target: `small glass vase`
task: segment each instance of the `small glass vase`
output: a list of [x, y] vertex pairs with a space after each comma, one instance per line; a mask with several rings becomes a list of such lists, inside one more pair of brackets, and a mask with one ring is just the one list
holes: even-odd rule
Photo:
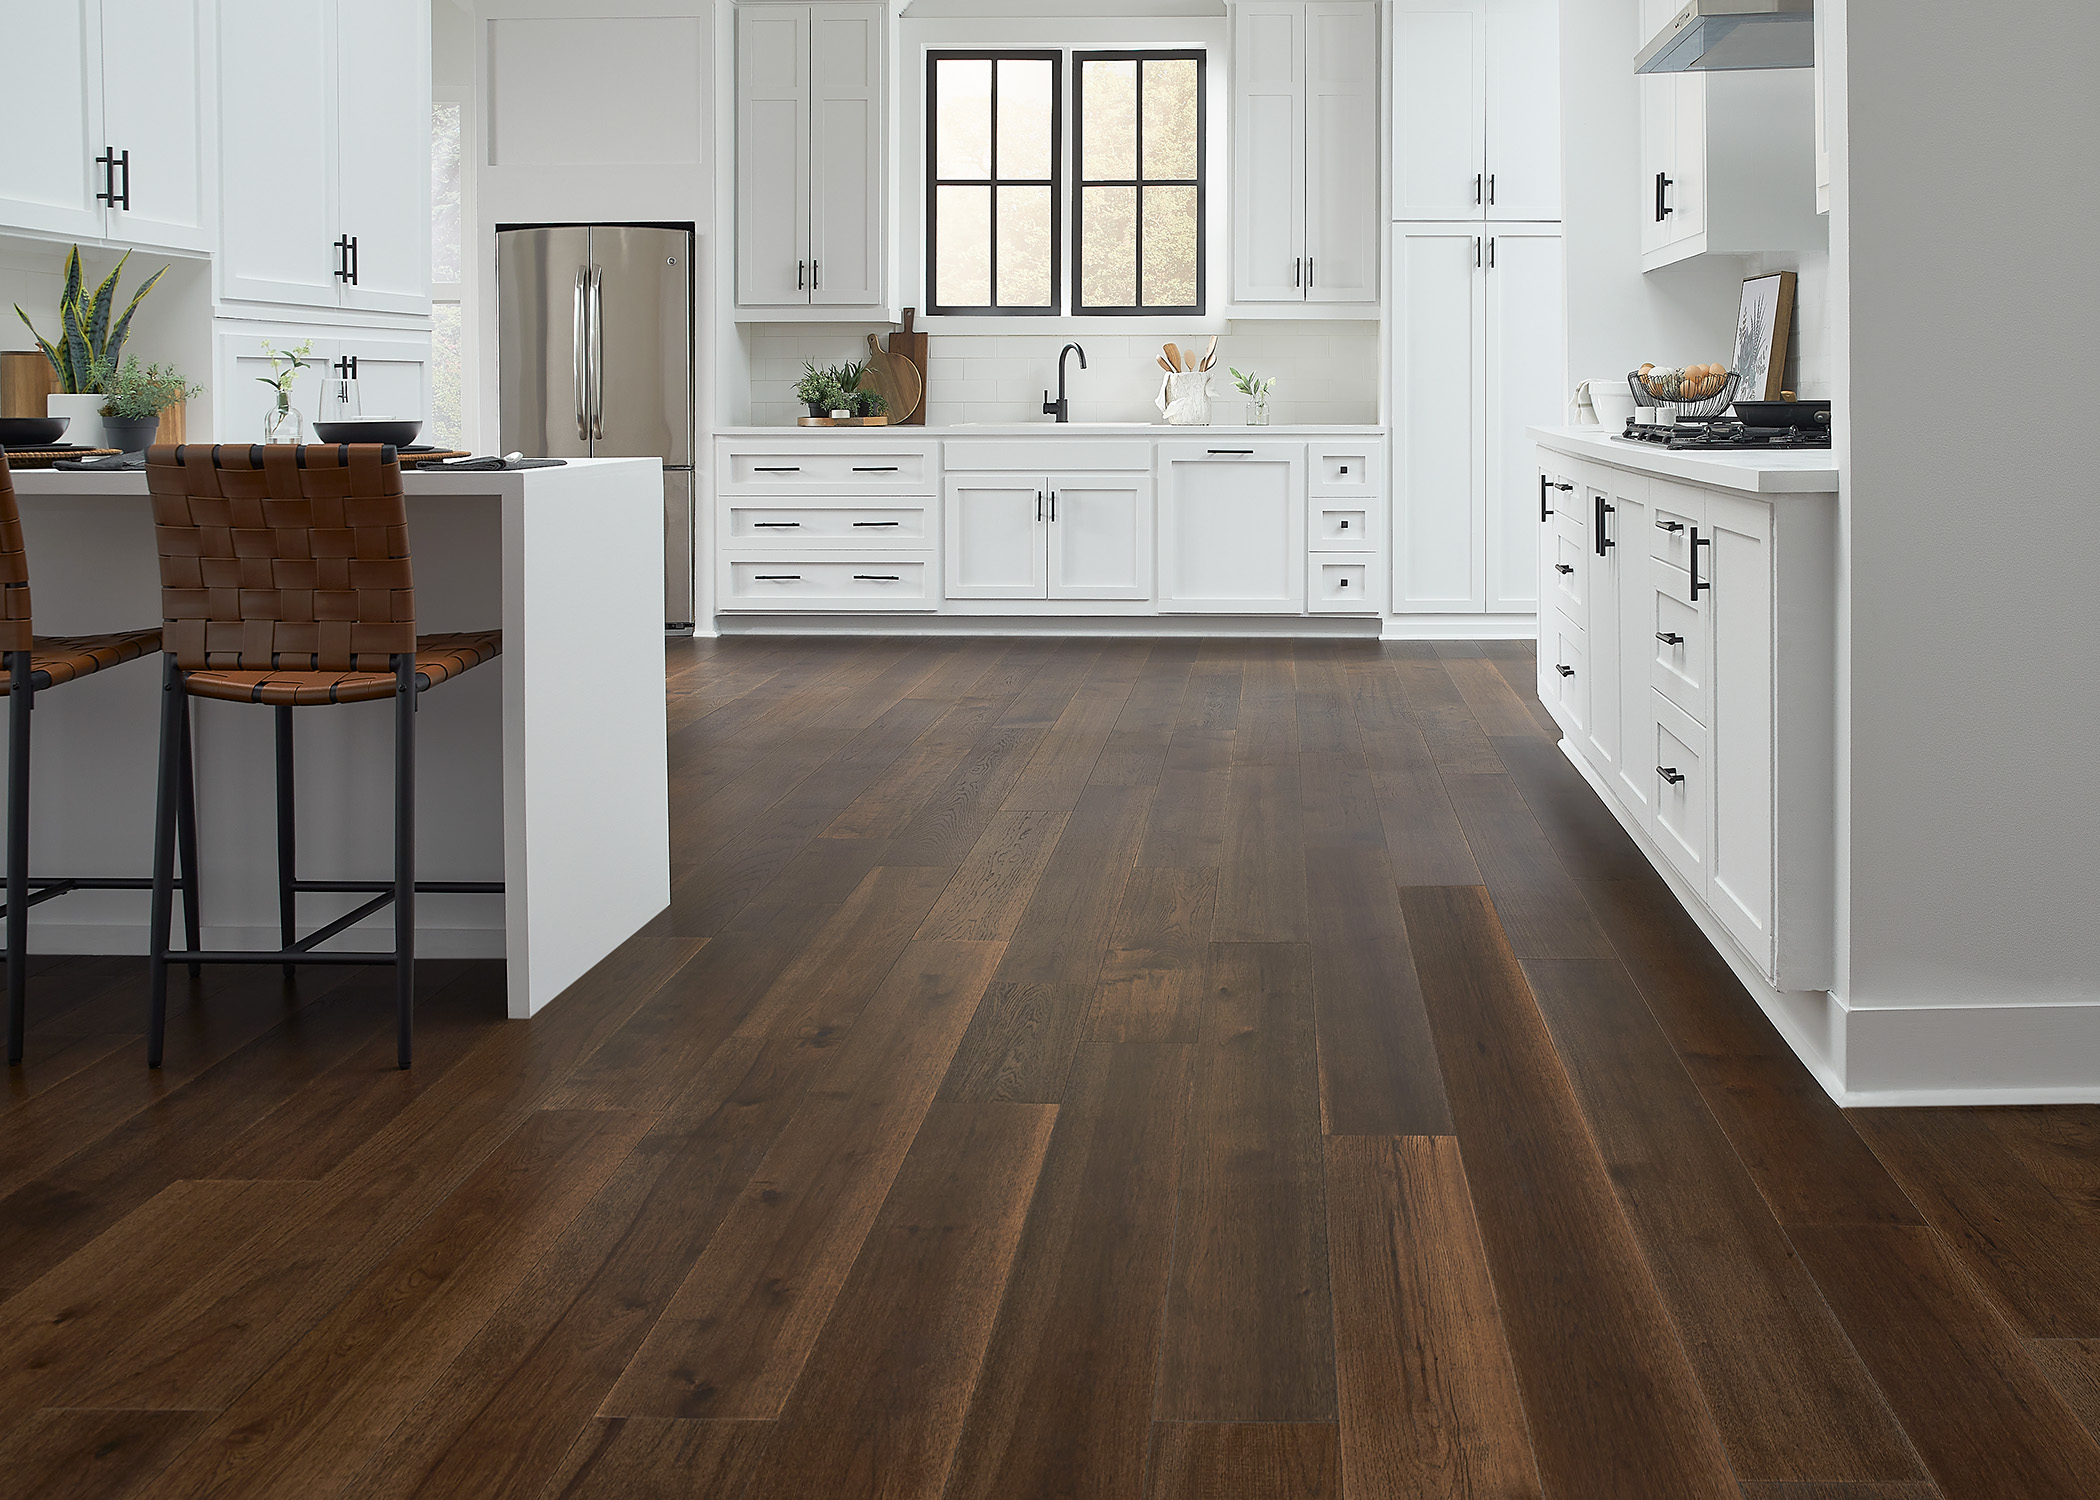
[[286, 405], [272, 408], [266, 413], [263, 430], [263, 443], [268, 444], [298, 444], [303, 442], [303, 417], [297, 408]]
[[1249, 400], [1246, 406], [1246, 424], [1251, 427], [1266, 427], [1269, 423], [1267, 400]]

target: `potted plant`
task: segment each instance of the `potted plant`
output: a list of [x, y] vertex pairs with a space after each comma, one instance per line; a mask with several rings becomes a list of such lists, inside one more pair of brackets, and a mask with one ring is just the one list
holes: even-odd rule
[[142, 367], [136, 357], [131, 355], [106, 383], [104, 403], [100, 410], [107, 445], [126, 453], [142, 452], [155, 441], [163, 412], [203, 390], [187, 381], [178, 371], [155, 364]]
[[158, 270], [141, 285], [114, 324], [110, 318], [118, 285], [129, 251], [90, 297], [85, 295], [78, 245], [68, 255], [59, 312], [60, 322], [56, 342], [43, 339], [19, 305], [14, 308], [54, 370], [59, 392], [46, 397], [48, 415], [69, 417], [66, 439], [73, 445], [103, 447], [105, 440], [101, 415], [106, 385], [117, 367], [133, 314], [167, 269]]
[[1234, 368], [1228, 367], [1236, 389], [1248, 398], [1246, 410], [1246, 423], [1250, 426], [1268, 426], [1267, 403], [1275, 378], [1260, 378], [1255, 370], [1243, 373]]
[[273, 390], [273, 403], [265, 415], [263, 440], [267, 444], [298, 444], [303, 438], [303, 417], [292, 404], [291, 394], [300, 371], [310, 366], [305, 356], [311, 354], [311, 340], [304, 341], [288, 350], [280, 351], [268, 340], [262, 340], [260, 347], [272, 370], [272, 376], [255, 378]]
[[826, 417], [838, 406], [845, 393], [841, 387], [834, 371], [827, 369], [820, 370], [810, 360], [805, 360], [805, 373], [795, 386], [795, 395], [807, 408], [809, 415], [814, 418]]
[[887, 404], [878, 392], [858, 388], [867, 368], [865, 362], [848, 361], [822, 370], [806, 359], [804, 375], [794, 388], [797, 399], [805, 405], [811, 418], [863, 419], [884, 414]]

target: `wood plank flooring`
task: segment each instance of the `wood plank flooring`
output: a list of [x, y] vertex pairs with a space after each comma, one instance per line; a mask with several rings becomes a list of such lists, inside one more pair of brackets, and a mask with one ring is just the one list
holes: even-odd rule
[[29, 1058], [0, 1091], [0, 1495], [331, 1500], [858, 1500], [1636, 1500], [2039, 1500], [2100, 1494], [2100, 1108], [1844, 1113], [1829, 1102], [1556, 747], [1528, 643], [746, 639], [671, 645], [674, 906], [530, 1024], [504, 1021], [499, 964], [428, 963], [415, 1071], [392, 1069], [387, 986], [356, 971], [215, 970], [174, 995], [165, 1070], [143, 1067], [141, 963], [104, 957], [32, 960]]

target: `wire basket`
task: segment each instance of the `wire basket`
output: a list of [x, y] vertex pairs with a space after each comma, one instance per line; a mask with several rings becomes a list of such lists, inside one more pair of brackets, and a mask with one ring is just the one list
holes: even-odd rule
[[1709, 419], [1717, 417], [1728, 410], [1736, 398], [1740, 382], [1740, 374], [1729, 370], [1718, 393], [1696, 400], [1676, 400], [1657, 397], [1648, 390], [1637, 371], [1626, 377], [1637, 407], [1666, 407], [1674, 410], [1678, 418]]

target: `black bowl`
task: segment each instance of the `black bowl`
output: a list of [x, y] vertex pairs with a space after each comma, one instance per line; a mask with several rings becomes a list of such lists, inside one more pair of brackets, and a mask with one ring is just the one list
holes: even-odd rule
[[1824, 429], [1829, 426], [1832, 403], [1828, 399], [1787, 401], [1737, 401], [1732, 405], [1736, 416], [1750, 427]]
[[313, 429], [317, 439], [326, 443], [390, 444], [400, 448], [413, 444], [423, 424], [418, 420], [373, 419], [373, 420], [315, 422]]
[[0, 445], [9, 446], [57, 443], [71, 421], [69, 416], [53, 417], [0, 417]]

